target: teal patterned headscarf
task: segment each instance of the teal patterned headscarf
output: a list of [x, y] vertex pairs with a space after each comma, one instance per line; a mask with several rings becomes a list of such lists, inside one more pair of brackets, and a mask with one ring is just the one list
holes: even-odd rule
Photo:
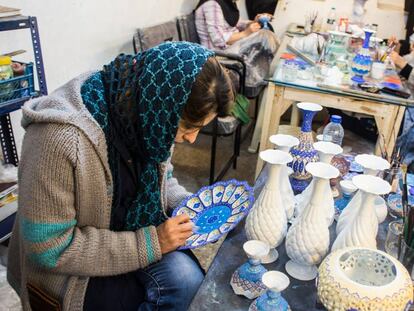
[[[86, 106], [105, 133], [108, 143], [108, 154], [114, 183], [119, 182], [117, 164], [121, 159], [118, 151], [110, 142], [119, 137], [139, 166], [138, 192], [129, 207], [122, 227], [110, 226], [115, 230], [134, 230], [151, 225], [157, 226], [165, 220], [165, 216], [161, 206], [161, 198], [158, 165], [168, 159], [170, 155], [170, 150], [177, 132], [182, 110], [188, 99], [197, 76], [201, 71], [208, 58], [214, 56], [212, 52], [199, 45], [183, 42], [168, 42], [134, 56], [126, 55], [121, 55], [104, 68], [102, 72], [96, 74], [85, 82], [81, 90], [83, 100]], [[120, 196], [115, 190], [114, 197], [115, 205]], [[113, 205], [112, 220], [117, 206]]]

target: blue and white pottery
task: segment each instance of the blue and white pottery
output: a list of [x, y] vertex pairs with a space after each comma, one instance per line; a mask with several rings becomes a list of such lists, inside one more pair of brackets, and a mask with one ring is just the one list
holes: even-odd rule
[[231, 180], [224, 182], [219, 182], [210, 186], [201, 188], [197, 193], [184, 200], [173, 212], [172, 216], [177, 216], [183, 214], [187, 214], [195, 226], [194, 234], [188, 238], [185, 245], [178, 249], [193, 249], [218, 240], [224, 234], [234, 229], [239, 222], [249, 213], [254, 201], [254, 196], [252, 188], [246, 182], [242, 182], [235, 180]]
[[312, 121], [317, 112], [322, 110], [322, 106], [312, 103], [298, 103], [297, 106], [302, 112], [303, 116], [303, 121], [299, 138], [299, 145], [295, 146], [290, 149], [290, 153], [294, 160], [288, 164], [294, 171], [291, 182], [293, 190], [297, 193], [301, 192], [309, 185], [312, 176], [306, 170], [306, 165], [311, 162], [315, 162], [319, 161], [318, 152], [314, 149], [313, 144], [314, 142], [312, 134]]
[[340, 183], [341, 188], [342, 192], [342, 198], [335, 200], [335, 219], [337, 220], [339, 216], [352, 199], [354, 193], [358, 190], [351, 180], [341, 180]]
[[263, 274], [262, 281], [268, 289], [268, 291], [255, 300], [249, 307], [249, 311], [286, 311], [291, 310], [287, 301], [281, 296], [281, 292], [288, 287], [290, 282], [288, 277], [284, 274], [280, 272], [276, 271], [270, 271]]
[[258, 20], [262, 27], [262, 29], [270, 30], [269, 24], [270, 20], [271, 19], [267, 16], [261, 16]]
[[352, 70], [355, 74], [351, 80], [358, 84], [365, 83], [364, 76], [368, 75], [371, 69], [372, 63], [372, 59], [369, 48], [370, 39], [374, 32], [373, 30], [368, 29], [364, 29], [365, 35], [365, 39], [362, 47], [358, 53], [355, 56], [352, 63]]
[[243, 244], [243, 248], [249, 259], [246, 263], [239, 267], [233, 274], [230, 283], [235, 294], [244, 296], [250, 299], [255, 299], [263, 293], [265, 292], [266, 288], [262, 281], [262, 276], [268, 271], [261, 265], [261, 259], [267, 256], [270, 249], [268, 245], [264, 242], [256, 240], [251, 240]]

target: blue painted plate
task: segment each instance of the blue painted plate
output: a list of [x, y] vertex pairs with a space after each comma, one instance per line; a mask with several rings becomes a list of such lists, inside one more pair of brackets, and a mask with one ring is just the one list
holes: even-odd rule
[[186, 213], [197, 228], [192, 236], [187, 239], [186, 244], [178, 249], [193, 249], [216, 241], [224, 234], [234, 229], [239, 222], [249, 213], [254, 201], [253, 189], [245, 182], [240, 182], [236, 180], [230, 180], [225, 182], [219, 182], [211, 186], [203, 187], [195, 194], [184, 200], [173, 212], [174, 217]]

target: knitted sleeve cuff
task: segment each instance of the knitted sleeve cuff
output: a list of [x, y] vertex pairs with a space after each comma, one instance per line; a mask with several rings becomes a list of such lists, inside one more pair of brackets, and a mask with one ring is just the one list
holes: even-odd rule
[[408, 80], [412, 72], [413, 68], [411, 65], [407, 64], [400, 72], [400, 75], [406, 79]]
[[162, 256], [161, 250], [158, 239], [157, 231], [155, 226], [149, 226], [138, 230], [136, 233], [138, 242], [138, 249], [139, 255], [138, 253], [139, 264], [141, 268], [146, 267], [155, 262], [161, 260]]

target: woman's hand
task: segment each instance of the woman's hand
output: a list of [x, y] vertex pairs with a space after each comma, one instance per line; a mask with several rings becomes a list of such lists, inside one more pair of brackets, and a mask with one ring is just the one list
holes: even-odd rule
[[390, 55], [391, 60], [393, 61], [397, 68], [402, 69], [407, 65], [407, 61], [396, 52], [394, 50]]
[[161, 248], [161, 253], [165, 254], [175, 250], [179, 247], [184, 245], [186, 240], [193, 234], [193, 225], [188, 215], [184, 214], [171, 218], [166, 221], [157, 227], [157, 231], [159, 243]]
[[261, 17], [268, 17], [270, 22], [273, 18], [273, 15], [266, 13], [260, 13], [262, 14], [258, 14], [255, 18], [254, 21], [257, 22], [258, 22]]
[[259, 31], [261, 29], [261, 25], [257, 22], [253, 22], [249, 24], [248, 24], [245, 30], [243, 31], [245, 32], [247, 36]]

